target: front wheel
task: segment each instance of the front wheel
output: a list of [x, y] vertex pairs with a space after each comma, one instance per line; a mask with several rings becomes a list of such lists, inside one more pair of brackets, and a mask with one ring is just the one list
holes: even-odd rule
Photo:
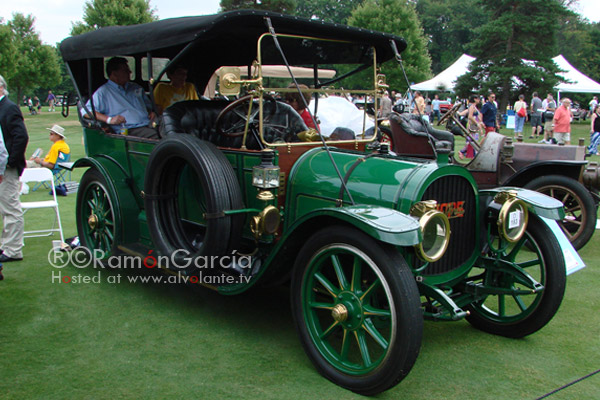
[[417, 286], [406, 262], [396, 249], [381, 244], [365, 234], [352, 228], [334, 226], [322, 230], [311, 237], [303, 247], [294, 267], [291, 296], [295, 325], [306, 353], [320, 373], [333, 382], [352, 391], [366, 395], [376, 394], [394, 386], [408, 374], [416, 359], [421, 345], [423, 322]]
[[[497, 251], [490, 250], [483, 262], [488, 264], [480, 275], [471, 278], [471, 283], [493, 289], [495, 293], [473, 303], [467, 308], [471, 314], [466, 318], [474, 327], [492, 334], [515, 338], [523, 337], [538, 331], [550, 321], [558, 310], [564, 294], [566, 282], [565, 262], [558, 241], [548, 226], [537, 216], [531, 214], [525, 235], [517, 242]], [[500, 268], [504, 265], [523, 270], [538, 283], [543, 285], [543, 289], [537, 288], [519, 274], [511, 274]], [[500, 248], [499, 240], [495, 239], [494, 246]]]

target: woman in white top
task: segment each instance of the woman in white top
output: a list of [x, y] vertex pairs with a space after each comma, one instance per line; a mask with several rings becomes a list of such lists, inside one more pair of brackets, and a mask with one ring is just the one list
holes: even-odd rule
[[[527, 105], [523, 98], [525, 98], [523, 94], [521, 94], [518, 101], [514, 103], [515, 119], [515, 127], [514, 132], [515, 138], [522, 134], [524, 123], [527, 117]], [[525, 109], [525, 116], [519, 116], [518, 113], [520, 109]]]

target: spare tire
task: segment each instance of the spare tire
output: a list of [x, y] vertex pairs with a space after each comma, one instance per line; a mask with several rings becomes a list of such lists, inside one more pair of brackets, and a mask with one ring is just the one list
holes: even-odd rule
[[190, 135], [176, 134], [164, 139], [155, 147], [150, 156], [145, 175], [145, 207], [150, 236], [160, 253], [171, 257], [176, 266], [190, 265], [188, 261], [203, 256], [217, 257], [231, 254], [236, 248], [241, 236], [244, 218], [243, 214], [225, 215], [225, 211], [243, 208], [242, 194], [234, 170], [223, 153], [212, 144]]

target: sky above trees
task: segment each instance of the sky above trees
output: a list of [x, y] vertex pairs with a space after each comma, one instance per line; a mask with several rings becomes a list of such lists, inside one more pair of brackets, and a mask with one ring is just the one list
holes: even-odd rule
[[[82, 20], [84, 9], [84, 2], [80, 0], [47, 0], [42, 2], [34, 0], [22, 0], [17, 2], [8, 0], [0, 0], [0, 17], [6, 21], [12, 19], [12, 13], [19, 12], [25, 15], [32, 13], [35, 18], [35, 27], [43, 43], [54, 45], [70, 35], [72, 23]], [[181, 16], [211, 14], [218, 12], [220, 0], [184, 1], [160, 0], [150, 0], [150, 6], [156, 9], [156, 15], [161, 19]], [[600, 21], [600, 0], [579, 0], [581, 8], [580, 13], [592, 21]]]

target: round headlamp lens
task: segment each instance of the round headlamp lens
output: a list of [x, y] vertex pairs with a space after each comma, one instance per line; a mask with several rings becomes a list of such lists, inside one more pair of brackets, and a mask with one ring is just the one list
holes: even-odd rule
[[528, 217], [528, 211], [526, 205], [523, 201], [516, 198], [511, 198], [504, 203], [499, 213], [497, 224], [500, 235], [509, 242], [513, 243], [521, 239], [526, 230]]
[[438, 211], [429, 211], [423, 215], [419, 221], [421, 226], [422, 238], [422, 242], [417, 247], [417, 255], [423, 260], [429, 262], [434, 262], [440, 259], [444, 254], [449, 244], [450, 232], [450, 228], [449, 221], [446, 215]]

